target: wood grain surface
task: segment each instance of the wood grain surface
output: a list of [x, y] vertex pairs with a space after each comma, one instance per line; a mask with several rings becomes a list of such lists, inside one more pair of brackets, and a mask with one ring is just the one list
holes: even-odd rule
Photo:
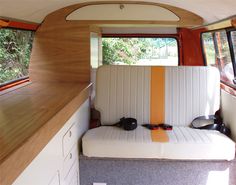
[[32, 83], [28, 85], [0, 96], [0, 147], [0, 185], [10, 185], [30, 163], [44, 147], [49, 141], [62, 127], [66, 122], [80, 106], [89, 96], [90, 83], [46, 83], [42, 84], [38, 83]]
[[29, 72], [30, 72], [30, 80], [34, 82], [90, 82], [90, 26], [78, 26], [74, 24], [62, 24], [51, 24], [51, 26], [46, 26], [45, 27], [43, 23], [36, 33], [35, 37], [31, 56]]
[[134, 21], [130, 20], [126, 21], [121, 20], [119, 21], [98, 21], [94, 20], [76, 21], [66, 21], [69, 22], [75, 22], [75, 23], [88, 25], [89, 24], [96, 24], [94, 25], [104, 24], [152, 24], [173, 25], [179, 27], [183, 27], [198, 26], [203, 24], [203, 19], [199, 16], [190, 11], [169, 5], [165, 4], [149, 2], [135, 1], [104, 1], [100, 1], [98, 2], [89, 2], [72, 5], [61, 9], [54, 12], [48, 15], [45, 20], [44, 23], [49, 25], [53, 22], [61, 23], [65, 22], [67, 16], [74, 11], [85, 6], [93, 5], [112, 4], [130, 4], [149, 5], [158, 6], [166, 9], [174, 13], [181, 20], [177, 21]]

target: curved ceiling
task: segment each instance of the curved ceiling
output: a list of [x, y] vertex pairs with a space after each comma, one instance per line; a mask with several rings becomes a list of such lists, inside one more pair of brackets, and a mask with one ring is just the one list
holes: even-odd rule
[[[6, 0], [0, 0], [0, 17], [3, 17], [15, 19], [22, 20], [30, 22], [41, 23], [45, 17], [45, 16], [54, 11], [67, 6], [74, 4], [85, 2], [90, 2], [87, 0], [10, 0], [12, 1]], [[178, 0], [149, 0], [146, 2], [151, 2], [167, 4], [188, 10], [204, 18], [205, 23], [210, 23], [224, 19], [231, 16], [235, 15], [236, 0]]]
[[119, 4], [102, 4], [85, 6], [78, 9], [69, 14], [66, 19], [69, 20], [146, 20], [153, 21], [157, 20], [170, 21], [179, 21], [180, 19], [176, 14], [169, 10], [165, 8], [159, 6], [143, 4], [125, 4], [125, 3], [121, 5]]

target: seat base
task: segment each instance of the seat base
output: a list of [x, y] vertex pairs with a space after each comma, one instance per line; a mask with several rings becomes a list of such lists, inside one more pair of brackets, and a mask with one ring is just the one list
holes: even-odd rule
[[82, 139], [83, 149], [83, 155], [90, 157], [99, 157], [122, 158], [150, 158], [167, 159], [190, 160], [230, 160], [234, 159], [235, 153], [235, 143], [226, 136], [217, 131], [192, 129], [188, 127], [182, 127], [174, 126], [172, 131], [166, 131], [170, 140], [167, 143], [153, 142], [151, 138], [151, 131], [139, 125], [134, 131], [125, 131], [119, 128], [111, 126], [102, 126], [88, 131]]

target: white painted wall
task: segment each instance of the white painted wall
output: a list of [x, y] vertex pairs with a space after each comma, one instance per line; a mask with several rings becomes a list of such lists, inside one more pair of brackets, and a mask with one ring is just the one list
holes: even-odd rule
[[221, 90], [221, 105], [223, 118], [226, 125], [230, 127], [232, 135], [233, 140], [236, 141], [236, 97], [228, 93], [223, 90]]

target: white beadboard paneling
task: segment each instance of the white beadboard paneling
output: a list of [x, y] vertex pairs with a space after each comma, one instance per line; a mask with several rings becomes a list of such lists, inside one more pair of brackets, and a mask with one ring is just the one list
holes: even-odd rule
[[146, 67], [144, 71], [144, 78], [143, 85], [144, 83], [143, 95], [144, 93], [143, 102], [144, 102], [143, 111], [144, 114], [142, 115], [144, 116], [143, 119], [144, 119], [143, 122], [146, 123], [150, 123], [150, 95], [151, 94], [150, 90], [151, 92], [150, 88], [151, 90], [150, 80], [145, 80], [147, 79], [151, 79], [151, 69], [150, 67]]
[[219, 108], [220, 96], [220, 80], [219, 73], [217, 69], [212, 67], [166, 67], [165, 80], [165, 122], [169, 124], [176, 125], [189, 125], [193, 119], [199, 116], [206, 115], [214, 114]]
[[116, 101], [119, 101], [117, 97], [118, 97], [117, 94], [117, 88], [120, 88], [117, 85], [117, 69], [115, 68], [110, 68], [110, 83], [109, 81], [110, 86], [109, 91], [110, 91], [109, 98], [109, 105], [108, 109], [109, 113], [108, 117], [109, 117], [108, 121], [111, 122], [112, 118], [116, 117], [117, 115], [117, 106], [115, 106], [119, 103]]
[[103, 66], [98, 68], [97, 75], [97, 85], [95, 103], [95, 108], [100, 111], [102, 124], [113, 124], [119, 121], [120, 118], [125, 117], [131, 117], [136, 118], [139, 124], [149, 123], [150, 107], [150, 67], [136, 66], [116, 66], [111, 65], [109, 66]]
[[[117, 95], [116, 99], [117, 99], [118, 102], [118, 98], [117, 97], [122, 97], [124, 97], [124, 89], [125, 87], [123, 86], [125, 78], [124, 73], [124, 68], [122, 67], [118, 68], [117, 69], [117, 73], [120, 74], [119, 78], [117, 78], [117, 86], [120, 88], [117, 88]], [[117, 112], [117, 116], [115, 117], [118, 117], [118, 115], [122, 115], [122, 113], [124, 113], [125, 108], [124, 104], [124, 100], [120, 101], [119, 100], [119, 103], [117, 103], [117, 109], [116, 107]]]
[[[137, 119], [139, 124], [145, 123], [149, 123], [150, 111], [150, 81], [151, 67], [135, 66], [103, 66], [98, 69], [97, 82], [98, 84], [96, 101], [95, 106], [101, 113], [103, 124], [114, 124], [122, 117], [133, 117]], [[189, 125], [194, 118], [198, 116], [214, 114], [219, 109], [220, 93], [220, 80], [219, 73], [216, 68], [210, 67], [166, 67], [165, 78], [165, 122], [174, 125]]]
[[123, 101], [123, 105], [124, 111], [121, 116], [122, 118], [122, 115], [126, 117], [130, 116], [131, 112], [130, 111], [130, 102], [131, 104], [130, 95], [131, 92], [130, 91], [131, 81], [130, 68], [123, 67], [124, 71], [123, 87], [123, 91], [124, 91], [123, 95], [125, 96], [121, 97], [120, 101]]
[[[130, 84], [131, 85], [130, 88], [130, 96], [129, 96], [131, 101], [130, 104], [130, 116], [136, 118], [137, 118], [137, 101], [142, 101], [142, 96], [141, 99], [138, 99], [137, 96], [137, 92], [139, 91], [137, 83], [138, 83], [138, 80], [137, 67], [133, 67], [131, 68], [130, 69], [130, 75], [131, 79]], [[141, 88], [140, 90], [142, 90]]]

